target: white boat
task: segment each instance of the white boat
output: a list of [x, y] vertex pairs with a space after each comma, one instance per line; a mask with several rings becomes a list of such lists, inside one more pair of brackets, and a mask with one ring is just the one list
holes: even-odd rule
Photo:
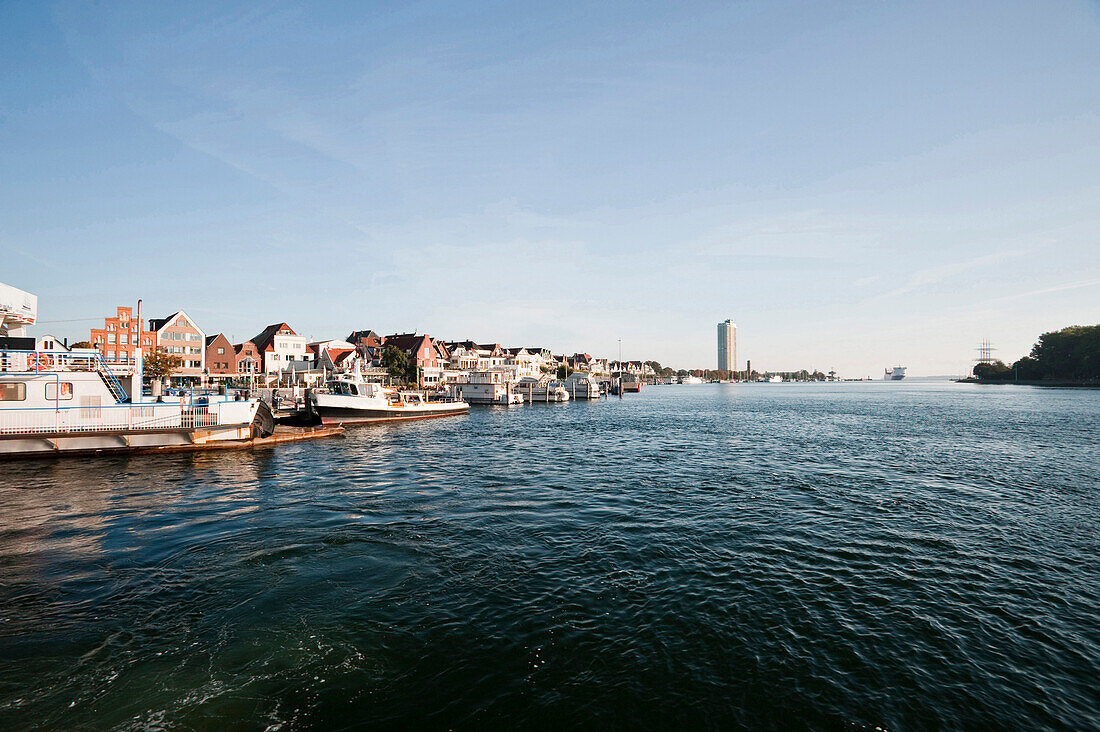
[[517, 382], [515, 386], [516, 391], [523, 395], [528, 403], [539, 402], [564, 402], [570, 400], [569, 392], [561, 382], [537, 379], [533, 377], [524, 377]]
[[704, 380], [698, 377], [689, 375], [681, 378], [681, 384], [690, 385], [696, 385], [705, 383]]
[[94, 349], [54, 350], [26, 350], [0, 349], [0, 458], [73, 453], [121, 452], [146, 449], [188, 448], [226, 441], [243, 441], [272, 434], [275, 426], [269, 410], [258, 400], [186, 394], [156, 401], [141, 395], [142, 368], [139, 356], [127, 389]]
[[891, 369], [890, 368], [884, 369], [884, 380], [896, 381], [897, 380], [902, 380], [905, 376], [906, 367], [902, 366], [896, 366]]
[[588, 400], [601, 398], [601, 392], [599, 383], [591, 374], [583, 372], [574, 372], [565, 380], [564, 385], [573, 400], [582, 399]]
[[783, 377], [777, 374], [772, 376], [768, 380], [769, 383], [783, 383]]
[[467, 373], [466, 380], [450, 385], [449, 389], [452, 397], [462, 400], [471, 404], [498, 404], [503, 405], [522, 404], [524, 400], [522, 395], [513, 389], [513, 385], [506, 381], [502, 372], [498, 371], [483, 371]]
[[402, 391], [366, 381], [357, 375], [341, 375], [329, 381], [324, 390], [311, 390], [307, 399], [308, 409], [326, 425], [338, 425], [421, 419], [456, 415], [468, 412], [470, 405], [465, 401], [446, 398], [429, 399], [426, 394], [414, 391]]

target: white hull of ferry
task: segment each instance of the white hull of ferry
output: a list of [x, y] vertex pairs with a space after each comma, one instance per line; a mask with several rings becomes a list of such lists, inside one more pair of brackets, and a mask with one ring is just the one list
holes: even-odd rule
[[897, 366], [893, 368], [884, 370], [884, 380], [893, 381], [901, 380], [905, 377], [906, 367], [901, 366]]
[[117, 379], [95, 352], [5, 352], [0, 353], [0, 458], [62, 454], [138, 451], [160, 448], [190, 448], [225, 441], [243, 441], [269, 433], [273, 427], [269, 415], [259, 415], [262, 408], [257, 400], [192, 400], [131, 403]]

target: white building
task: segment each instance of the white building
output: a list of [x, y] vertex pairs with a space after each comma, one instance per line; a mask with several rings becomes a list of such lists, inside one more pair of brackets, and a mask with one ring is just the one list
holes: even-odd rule
[[314, 355], [307, 347], [307, 339], [297, 334], [285, 323], [275, 323], [266, 328], [252, 340], [261, 355], [263, 372], [267, 374], [277, 374], [283, 371], [297, 371], [303, 368], [302, 362], [307, 362], [306, 368], [311, 367]]
[[0, 283], [0, 336], [25, 337], [26, 326], [35, 324], [37, 315], [37, 296], [31, 294], [10, 286]]
[[717, 325], [717, 335], [718, 353], [717, 370], [737, 371], [737, 353], [736, 326], [730, 318]]

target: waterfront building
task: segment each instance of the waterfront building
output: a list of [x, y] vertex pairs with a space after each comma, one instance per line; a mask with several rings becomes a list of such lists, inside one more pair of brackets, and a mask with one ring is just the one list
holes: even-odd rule
[[430, 336], [416, 333], [406, 333], [389, 335], [384, 338], [384, 343], [387, 347], [391, 345], [405, 353], [418, 370], [420, 386], [434, 385], [439, 383], [442, 379], [445, 360], [444, 352]]
[[730, 318], [717, 325], [717, 333], [718, 357], [717, 369], [721, 371], [736, 371], [737, 355], [736, 326]]
[[105, 318], [103, 328], [91, 328], [89, 341], [110, 366], [133, 366], [136, 351], [140, 347], [147, 357], [155, 349], [157, 334], [151, 330], [147, 331], [140, 329], [140, 322], [132, 316], [132, 308], [119, 306], [116, 310], [116, 316]]
[[44, 334], [35, 338], [35, 350], [40, 351], [70, 351], [66, 341], [51, 334]]
[[285, 322], [270, 324], [252, 340], [260, 355], [260, 371], [266, 374], [277, 374], [285, 370], [299, 370], [303, 363], [312, 361], [312, 355], [307, 352], [306, 338], [299, 335]]
[[220, 333], [214, 336], [208, 336], [205, 341], [206, 347], [206, 374], [220, 376], [233, 376], [237, 374], [237, 355], [236, 350], [224, 334]]
[[352, 342], [340, 340], [331, 339], [311, 343], [307, 345], [308, 350], [314, 355], [314, 368], [321, 369], [330, 372], [347, 372], [354, 371], [357, 365], [361, 363], [361, 359], [358, 349]]
[[261, 372], [262, 357], [254, 342], [248, 341], [233, 346], [235, 355], [236, 373], [241, 376], [247, 376], [259, 373]]
[[[182, 309], [165, 318], [149, 320], [149, 329], [153, 337], [152, 345], [153, 349], [162, 349], [170, 354], [178, 356], [181, 360], [181, 365], [173, 374], [181, 376], [200, 376], [205, 368], [205, 334]], [[144, 346], [146, 337], [142, 334], [142, 341]], [[142, 349], [151, 354], [152, 349]]]

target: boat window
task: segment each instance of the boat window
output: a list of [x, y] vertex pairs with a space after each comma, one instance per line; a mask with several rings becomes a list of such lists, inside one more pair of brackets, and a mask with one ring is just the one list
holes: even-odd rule
[[0, 401], [24, 401], [26, 397], [26, 384], [21, 382], [9, 383], [0, 384]]
[[71, 400], [73, 397], [73, 384], [69, 382], [59, 382], [57, 383], [47, 383], [45, 386], [45, 393], [46, 399], [51, 401], [58, 400]]

